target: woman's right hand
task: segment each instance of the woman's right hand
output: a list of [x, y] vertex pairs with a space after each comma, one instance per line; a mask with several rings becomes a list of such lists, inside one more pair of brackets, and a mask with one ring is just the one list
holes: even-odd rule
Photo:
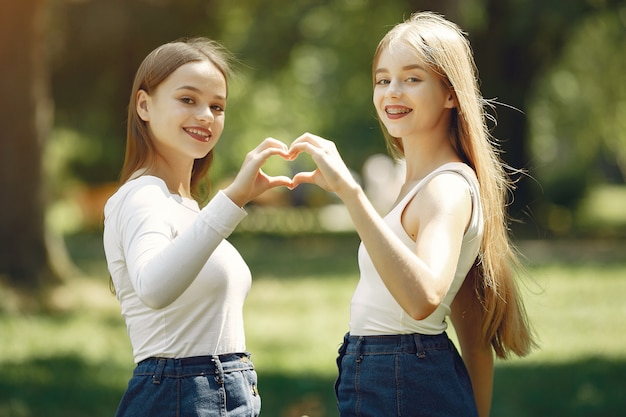
[[245, 206], [247, 203], [269, 189], [280, 186], [285, 186], [292, 187], [292, 180], [286, 176], [270, 176], [263, 172], [262, 167], [270, 156], [278, 155], [287, 160], [292, 159], [287, 147], [283, 142], [273, 138], [266, 138], [263, 142], [247, 154], [241, 168], [233, 182], [227, 187], [223, 191], [233, 202], [241, 207]]
[[311, 183], [319, 186], [327, 191], [336, 193], [342, 199], [344, 199], [345, 194], [360, 187], [339, 153], [334, 142], [309, 133], [305, 133], [296, 139], [291, 145], [289, 150], [292, 158], [295, 159], [299, 153], [303, 152], [309, 154], [318, 168], [314, 171], [297, 173], [292, 180], [292, 188], [303, 183]]

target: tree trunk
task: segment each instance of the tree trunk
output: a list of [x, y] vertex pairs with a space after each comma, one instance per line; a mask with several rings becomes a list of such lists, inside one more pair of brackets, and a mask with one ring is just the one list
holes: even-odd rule
[[46, 284], [53, 282], [56, 277], [51, 268], [45, 242], [44, 219], [44, 199], [42, 171], [42, 149], [51, 125], [52, 102], [50, 97], [45, 42], [46, 0], [2, 0], [0, 4], [0, 89], [2, 96], [0, 103], [0, 188], [2, 195], [0, 202], [0, 278], [11, 286], [34, 294], [45, 288]]

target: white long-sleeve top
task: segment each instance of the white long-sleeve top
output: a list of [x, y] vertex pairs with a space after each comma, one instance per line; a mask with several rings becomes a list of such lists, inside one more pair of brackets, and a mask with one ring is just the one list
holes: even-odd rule
[[193, 356], [241, 352], [246, 350], [243, 317], [243, 304], [251, 285], [251, 272], [238, 252], [226, 239], [247, 213], [220, 191], [204, 208], [200, 209], [196, 201], [170, 193], [162, 180], [152, 176], [141, 176], [126, 183], [108, 200], [104, 210], [105, 217], [103, 241], [108, 267], [126, 324], [132, 347], [135, 363], [153, 356], [178, 358]]
[[478, 255], [483, 233], [483, 218], [479, 195], [479, 184], [474, 172], [470, 167], [462, 163], [453, 162], [445, 164], [432, 172], [423, 179], [384, 217], [384, 221], [409, 249], [414, 249], [415, 243], [404, 229], [401, 221], [402, 213], [409, 202], [430, 179], [443, 172], [454, 172], [462, 176], [467, 182], [472, 202], [472, 213], [468, 227], [463, 237], [461, 249], [453, 282], [441, 303], [430, 316], [422, 320], [416, 320], [406, 313], [388, 290], [376, 269], [363, 243], [359, 245], [358, 258], [360, 273], [360, 278], [351, 302], [350, 327], [350, 335], [373, 335], [406, 334], [416, 333], [433, 335], [443, 333], [447, 328], [445, 317], [450, 314], [450, 305]]

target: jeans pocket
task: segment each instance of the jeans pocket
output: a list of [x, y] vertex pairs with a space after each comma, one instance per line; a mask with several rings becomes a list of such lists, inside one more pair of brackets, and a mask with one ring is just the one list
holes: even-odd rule
[[249, 388], [250, 398], [250, 402], [252, 409], [253, 416], [259, 416], [261, 409], [261, 399], [258, 388], [258, 378], [257, 374], [255, 370], [247, 370], [243, 372], [245, 377], [248, 382]]

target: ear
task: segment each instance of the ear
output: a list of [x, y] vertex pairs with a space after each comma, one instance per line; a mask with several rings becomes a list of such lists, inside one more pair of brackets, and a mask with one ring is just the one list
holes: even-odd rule
[[457, 103], [456, 96], [453, 90], [451, 89], [450, 88], [448, 96], [445, 103], [444, 108], [447, 108], [452, 109], [457, 107]]
[[149, 105], [150, 97], [145, 90], [138, 90], [136, 97], [136, 109], [137, 113], [142, 120], [147, 122], [150, 120], [149, 113]]

